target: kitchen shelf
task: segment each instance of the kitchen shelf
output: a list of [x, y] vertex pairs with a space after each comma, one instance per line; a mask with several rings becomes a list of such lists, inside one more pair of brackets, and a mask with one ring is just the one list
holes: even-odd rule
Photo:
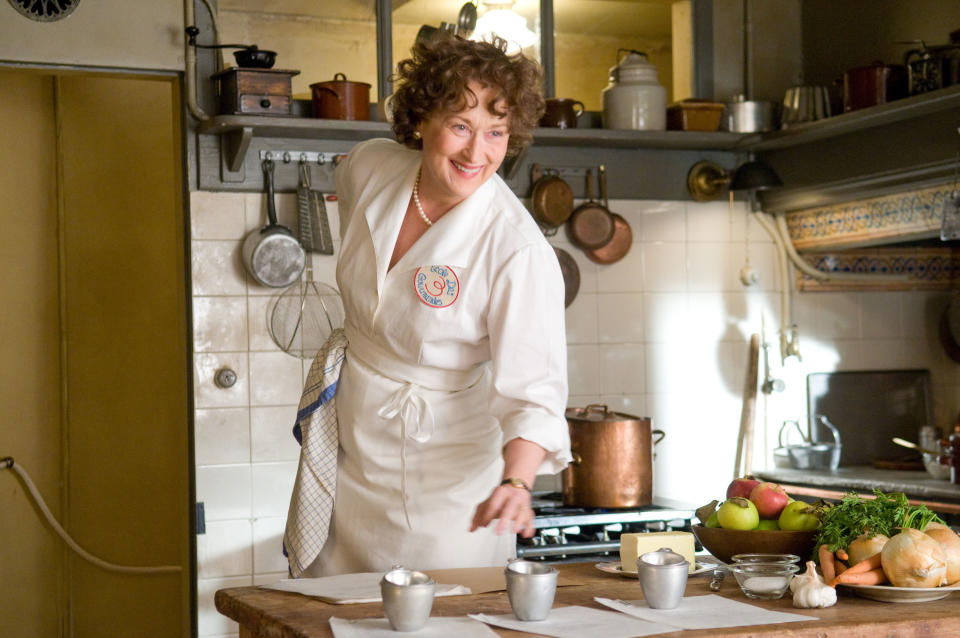
[[782, 149], [908, 120], [917, 119], [930, 114], [960, 108], [960, 85], [927, 93], [916, 95], [889, 103], [842, 114], [821, 120], [801, 124], [774, 132], [765, 134], [759, 140], [745, 140], [741, 150], [748, 150], [754, 152]]
[[250, 143], [254, 137], [268, 138], [317, 139], [358, 141], [390, 135], [390, 125], [382, 122], [321, 119], [306, 117], [283, 117], [248, 115], [217, 115], [199, 124], [199, 133], [224, 136], [223, 150], [225, 163], [230, 171], [240, 171]]
[[[550, 161], [569, 166], [584, 166], [598, 163], [617, 164], [624, 174], [611, 176], [620, 186], [619, 198], [686, 198], [686, 180], [670, 176], [683, 174], [697, 159], [710, 159], [726, 166], [738, 163], [732, 156], [753, 153], [772, 164], [790, 186], [764, 197], [764, 204], [778, 210], [793, 210], [824, 189], [839, 179], [844, 189], [833, 198], [839, 201], [857, 196], [869, 196], [877, 190], [877, 174], [905, 174], [917, 166], [935, 165], [936, 174], [926, 175], [927, 181], [942, 176], [955, 155], [956, 138], [944, 133], [945, 122], [954, 134], [960, 122], [952, 123], [952, 114], [960, 109], [960, 85], [764, 134], [752, 133], [617, 130], [588, 127], [571, 129], [535, 128], [529, 151], [504, 163], [505, 176], [517, 175], [522, 164]], [[243, 165], [248, 156], [255, 157], [257, 150], [271, 150], [292, 140], [352, 143], [326, 145], [325, 152], [346, 152], [353, 142], [392, 135], [389, 123], [378, 121], [352, 121], [312, 118], [304, 101], [291, 116], [217, 115], [197, 124], [197, 132], [207, 139], [201, 154], [202, 183], [213, 188], [259, 189], [257, 170], [248, 175]], [[510, 184], [517, 193], [527, 193], [530, 185], [521, 177]], [[853, 156], [865, 158], [867, 169], [842, 159]], [[630, 182], [626, 174], [646, 174], [645, 182]], [[888, 147], [896, 142], [905, 153], [891, 153]], [[599, 123], [598, 114], [591, 113], [590, 123]], [[824, 142], [831, 147], [825, 161]], [[215, 147], [209, 138], [220, 138]], [[926, 141], [913, 145], [914, 138]]]
[[[217, 115], [200, 124], [199, 133], [226, 136], [227, 163], [233, 171], [238, 170], [252, 138], [285, 138], [359, 141], [391, 135], [390, 125], [384, 122], [335, 120], [306, 117], [285, 117], [250, 115]], [[762, 137], [757, 134], [740, 134], [724, 132], [642, 131], [600, 129], [566, 129], [536, 128], [534, 132], [534, 145], [591, 148], [734, 151], [751, 142], [759, 141]]]
[[536, 128], [534, 132], [534, 145], [553, 146], [568, 146], [602, 148], [688, 150], [706, 150], [735, 151], [747, 144], [761, 140], [760, 134], [744, 134], [723, 132], [663, 131], [641, 131], [606, 129], [562, 129]]

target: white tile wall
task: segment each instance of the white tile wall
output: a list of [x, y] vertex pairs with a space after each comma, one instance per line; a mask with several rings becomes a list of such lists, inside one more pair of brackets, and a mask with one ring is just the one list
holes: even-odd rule
[[[732, 473], [749, 336], [766, 323], [772, 375], [786, 381], [787, 391], [760, 400], [754, 456], [758, 465], [766, 463], [783, 419], [805, 419], [805, 377], [811, 371], [919, 367], [931, 369], [936, 416], [944, 423], [960, 410], [960, 367], [946, 357], [937, 340], [936, 325], [946, 294], [921, 292], [794, 293], [792, 297], [803, 360], [781, 362], [776, 336], [781, 308], [774, 245], [756, 221], [748, 218], [743, 204], [613, 200], [609, 205], [631, 223], [635, 240], [625, 260], [606, 267], [592, 263], [560, 233], [549, 241], [572, 253], [581, 270], [580, 293], [566, 313], [571, 406], [602, 402], [623, 413], [649, 416], [666, 437], [655, 447], [654, 489], [657, 496], [697, 505], [713, 498]], [[266, 328], [275, 290], [258, 286], [245, 274], [238, 250], [247, 233], [266, 224], [264, 195], [196, 192], [191, 197], [194, 302], [197, 492], [206, 509], [207, 533], [198, 538], [200, 637], [237, 636], [238, 627], [213, 609], [213, 593], [219, 588], [273, 582], [287, 575], [280, 544], [300, 449], [290, 434], [308, 362], [279, 351]], [[287, 193], [276, 197], [280, 222], [296, 228], [295, 196]], [[314, 279], [334, 285], [335, 257], [314, 256]], [[237, 371], [238, 383], [230, 389], [217, 388], [212, 376], [223, 366]], [[738, 275], [747, 258], [760, 277], [758, 284], [745, 289]], [[339, 251], [339, 224], [335, 202], [327, 202], [329, 220]], [[536, 485], [557, 487], [556, 478], [541, 478]]]

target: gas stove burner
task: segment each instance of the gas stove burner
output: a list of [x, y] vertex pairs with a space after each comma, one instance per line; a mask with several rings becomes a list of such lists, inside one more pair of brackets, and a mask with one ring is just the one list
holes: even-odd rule
[[691, 531], [695, 513], [693, 509], [669, 507], [657, 504], [621, 509], [571, 507], [564, 505], [560, 493], [535, 493], [533, 500], [535, 535], [529, 539], [518, 538], [517, 555], [522, 558], [545, 560], [552, 562], [567, 562], [597, 560], [608, 560], [619, 553], [619, 537], [623, 533], [670, 531]]

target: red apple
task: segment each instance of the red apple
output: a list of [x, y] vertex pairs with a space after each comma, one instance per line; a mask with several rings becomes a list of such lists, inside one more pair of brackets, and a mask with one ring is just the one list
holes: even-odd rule
[[761, 519], [777, 519], [788, 503], [789, 497], [783, 488], [778, 484], [767, 482], [762, 482], [753, 488], [748, 499], [756, 506]]
[[758, 480], [748, 477], [741, 477], [733, 480], [729, 485], [726, 492], [726, 498], [741, 497], [747, 499], [754, 488], [762, 482]]

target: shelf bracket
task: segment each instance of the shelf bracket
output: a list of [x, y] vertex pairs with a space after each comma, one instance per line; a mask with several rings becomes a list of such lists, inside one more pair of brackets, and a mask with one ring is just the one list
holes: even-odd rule
[[235, 181], [228, 179], [229, 175], [240, 173], [243, 166], [244, 159], [254, 134], [253, 127], [245, 126], [223, 134], [221, 138], [221, 151], [223, 159], [222, 167], [225, 173], [223, 177], [224, 181]]

